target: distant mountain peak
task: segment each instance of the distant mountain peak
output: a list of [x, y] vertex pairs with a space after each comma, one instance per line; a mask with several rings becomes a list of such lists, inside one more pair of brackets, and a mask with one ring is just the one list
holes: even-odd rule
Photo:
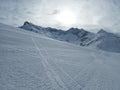
[[67, 30], [70, 31], [76, 30], [83, 31], [87, 31], [82, 28], [80, 29], [78, 28], [72, 27], [69, 29]]
[[100, 34], [107, 33], [104, 29], [101, 29], [96, 33]]
[[82, 28], [81, 29], [72, 27], [73, 28], [68, 29], [67, 32], [79, 34], [77, 33], [92, 33], [85, 30]]
[[27, 21], [25, 21], [23, 25], [27, 25], [31, 23]]
[[68, 30], [78, 30], [80, 29], [72, 27]]

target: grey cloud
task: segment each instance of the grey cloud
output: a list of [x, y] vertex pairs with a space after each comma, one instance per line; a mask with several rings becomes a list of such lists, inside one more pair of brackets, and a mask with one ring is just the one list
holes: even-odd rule
[[7, 19], [4, 17], [0, 17], [0, 21], [1, 20]]
[[57, 9], [53, 11], [52, 14], [53, 15], [58, 14], [59, 13], [59, 9], [58, 11]]
[[[4, 20], [4, 23], [12, 25], [19, 25], [23, 23], [24, 21], [28, 20], [36, 24], [38, 24], [44, 26], [49, 26], [58, 28], [59, 27], [65, 29], [63, 28], [67, 28], [64, 26], [63, 26], [58, 22], [55, 21], [52, 16], [53, 16], [63, 10], [64, 7], [69, 8], [74, 12], [77, 14], [77, 21], [76, 25], [70, 26], [73, 27], [79, 27], [77, 28], [85, 27], [87, 28], [88, 26], [88, 29], [93, 26], [93, 28], [97, 26], [102, 28], [106, 27], [111, 29], [111, 31], [115, 29], [119, 32], [120, 24], [120, 16], [119, 18], [120, 12], [120, 1], [118, 0], [0, 0], [0, 22], [3, 22]], [[68, 28], [70, 28], [71, 27], [67, 27]], [[3, 17], [4, 15], [4, 19]]]

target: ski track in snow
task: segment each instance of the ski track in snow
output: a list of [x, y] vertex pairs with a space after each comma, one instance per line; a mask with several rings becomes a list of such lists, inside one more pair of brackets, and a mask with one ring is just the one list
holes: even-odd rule
[[[2, 29], [0, 28], [0, 90], [120, 90], [120, 54], [115, 53], [103, 52], [105, 51], [84, 48], [78, 47], [78, 46], [67, 43], [62, 42], [55, 40], [50, 39], [31, 32], [18, 29], [3, 25]], [[0, 25], [1, 28], [2, 25]]]
[[[59, 90], [57, 89], [62, 90], [68, 90], [65, 86], [63, 82], [61, 81], [59, 77], [52, 68], [48, 62], [46, 58], [42, 53], [40, 49], [37, 45], [37, 44], [32, 36], [32, 40], [36, 48], [39, 52], [39, 56], [40, 55], [42, 59], [42, 63], [44, 66], [46, 70], [48, 76], [52, 83], [54, 88], [52, 89]], [[46, 53], [46, 52], [44, 49], [45, 53]]]
[[[51, 62], [51, 65], [56, 67], [53, 67], [55, 69], [56, 72], [59, 71], [58, 73], [60, 72], [60, 73], [62, 73], [64, 77], [67, 77], [65, 79], [67, 79], [68, 78], [68, 81], [67, 82], [69, 82], [68, 84], [65, 85], [68, 87], [69, 90], [81, 90], [81, 85], [76, 81], [68, 74], [62, 68], [59, 67], [54, 63], [54, 61], [52, 61], [53, 59], [56, 59], [56, 58], [51, 58], [50, 56], [49, 59], [51, 59], [51, 61], [49, 63]], [[45, 51], [46, 55], [48, 56], [49, 54], [47, 53], [47, 49], [44, 48], [44, 51]], [[62, 77], [61, 77], [62, 78]], [[64, 80], [64, 79], [63, 79]], [[71, 83], [70, 83], [71, 82]]]

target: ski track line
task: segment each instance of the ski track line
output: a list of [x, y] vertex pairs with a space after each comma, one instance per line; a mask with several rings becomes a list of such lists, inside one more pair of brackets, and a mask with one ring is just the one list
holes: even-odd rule
[[[89, 66], [90, 68], [92, 64], [93, 66], [93, 63], [103, 64], [99, 61], [95, 60], [96, 58], [94, 53], [93, 52], [91, 56], [93, 57], [93, 61], [92, 61], [85, 66], [84, 65], [82, 71], [77, 72], [79, 73], [74, 77], [74, 79], [78, 79], [76, 78], [80, 76], [79, 75], [80, 73], [85, 71], [86, 72], [87, 71], [88, 73]], [[95, 77], [91, 77], [91, 76], [87, 79], [86, 84], [85, 82], [82, 86], [82, 90], [86, 87], [86, 85]], [[91, 74], [89, 73], [93, 71], [91, 71], [87, 74]], [[83, 74], [84, 76], [84, 73]], [[78, 83], [79, 83], [79, 82], [78, 81]]]
[[[57, 66], [54, 62], [54, 60], [53, 62], [51, 57], [49, 57], [54, 65], [62, 72], [70, 79], [71, 79], [71, 81], [77, 86], [73, 86], [75, 87], [71, 90], [77, 90], [75, 89], [80, 90], [83, 88], [81, 88], [82, 86], [75, 80], [67, 73], [61, 68]], [[44, 50], [47, 56], [50, 54], [47, 53], [47, 49], [45, 47]], [[79, 88], [80, 89], [78, 89], [78, 88]]]
[[[58, 67], [58, 69], [62, 72], [70, 79], [71, 79], [71, 80], [75, 85], [73, 88], [73, 90], [77, 90], [75, 89], [79, 90], [82, 90], [82, 86], [78, 83], [80, 82], [78, 82], [72, 78], [69, 74], [65, 72], [62, 68]], [[56, 64], [56, 66], [57, 66], [57, 65]]]
[[[63, 73], [75, 84], [74, 88], [72, 87], [72, 88], [70, 88], [71, 90], [81, 90], [84, 89], [85, 86], [83, 87], [83, 86], [81, 86], [81, 84], [79, 82], [75, 80], [76, 79], [71, 77], [70, 75], [64, 71], [63, 69], [57, 66], [57, 65], [52, 61], [52, 58], [50, 57], [49, 58], [51, 58], [51, 60], [55, 66]], [[47, 53], [47, 49], [46, 48], [44, 48], [45, 53], [47, 56], [50, 55]], [[86, 69], [83, 70], [86, 70], [89, 67], [89, 65], [91, 66], [91, 64], [93, 64], [93, 62], [90, 63], [88, 63], [88, 65], [87, 65], [88, 67], [86, 67]], [[86, 83], [85, 85], [93, 78], [89, 78], [89, 80]], [[78, 77], [79, 74], [76, 77]], [[80, 73], [80, 72], [79, 72]]]
[[68, 89], [65, 85], [61, 80], [54, 70], [52, 68], [45, 57], [41, 52], [40, 48], [38, 47], [36, 42], [35, 41], [33, 37], [32, 36], [32, 40], [36, 48], [37, 49], [42, 60], [42, 63], [45, 69], [48, 76], [52, 83], [55, 90], [59, 90], [57, 89], [64, 90], [68, 90]]

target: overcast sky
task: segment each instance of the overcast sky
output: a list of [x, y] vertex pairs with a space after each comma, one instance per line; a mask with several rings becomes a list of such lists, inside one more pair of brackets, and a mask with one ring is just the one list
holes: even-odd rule
[[[15, 26], [19, 26], [23, 24], [25, 20], [26, 21], [29, 21], [36, 24], [43, 26], [55, 27], [56, 28], [67, 29], [71, 27], [86, 28], [84, 29], [91, 30], [91, 29], [94, 30], [99, 28], [103, 28], [116, 32], [120, 32], [120, 0], [0, 0], [0, 22], [3, 23]], [[66, 25], [58, 20], [55, 19], [56, 15], [60, 15], [58, 14], [64, 10], [65, 9], [70, 10], [75, 15], [76, 19], [75, 23], [74, 23], [70, 25]]]

